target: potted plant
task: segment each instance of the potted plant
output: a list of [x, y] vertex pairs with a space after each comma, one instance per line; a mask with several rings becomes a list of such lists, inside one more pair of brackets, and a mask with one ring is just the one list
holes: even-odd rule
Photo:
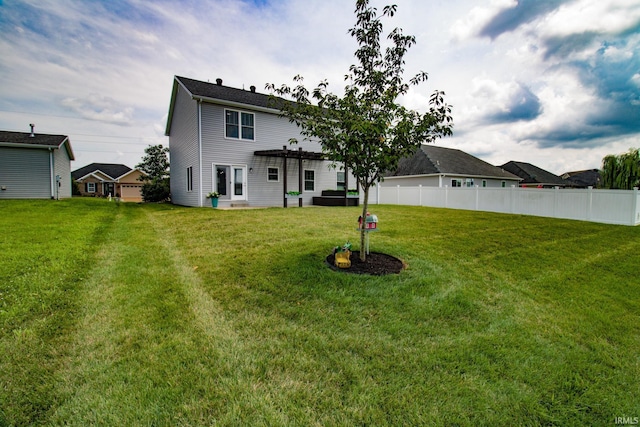
[[206, 197], [211, 199], [211, 203], [213, 208], [217, 208], [218, 204], [218, 199], [220, 195], [219, 193], [214, 191], [215, 192], [212, 192], [208, 193]]

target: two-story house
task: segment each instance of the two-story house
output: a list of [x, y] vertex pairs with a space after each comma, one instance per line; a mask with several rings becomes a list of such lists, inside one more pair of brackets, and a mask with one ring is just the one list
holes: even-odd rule
[[[331, 162], [324, 160], [319, 142], [304, 141], [297, 126], [286, 118], [280, 116], [280, 111], [272, 105], [269, 95], [258, 93], [253, 85], [247, 90], [223, 86], [221, 78], [212, 83], [174, 76], [173, 86], [165, 135], [169, 137], [171, 176], [171, 193], [173, 203], [188, 206], [207, 206], [207, 193], [219, 192], [219, 206], [276, 206], [305, 204], [310, 205], [314, 196], [320, 196], [322, 190], [343, 188], [356, 181], [352, 177], [348, 179], [340, 167], [330, 169]], [[292, 201], [286, 194], [291, 191], [301, 192], [300, 198]], [[295, 146], [288, 143], [293, 137], [299, 141]]]

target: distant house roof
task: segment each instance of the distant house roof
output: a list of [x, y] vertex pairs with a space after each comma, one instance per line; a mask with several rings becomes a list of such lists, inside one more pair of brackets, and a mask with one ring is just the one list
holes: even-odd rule
[[566, 186], [567, 182], [560, 177], [529, 163], [523, 162], [511, 161], [504, 164], [500, 167], [522, 178], [521, 184], [533, 184], [559, 186]]
[[194, 99], [198, 99], [207, 102], [221, 102], [228, 105], [245, 106], [251, 106], [276, 112], [280, 111], [273, 103], [272, 99], [269, 95], [256, 92], [255, 86], [250, 86], [249, 90], [239, 89], [222, 85], [222, 79], [217, 79], [215, 83], [205, 82], [184, 77], [178, 76], [174, 76], [174, 83], [169, 110], [166, 130], [165, 134], [169, 135], [175, 101], [178, 85], [182, 86], [189, 94]]
[[73, 179], [77, 180], [82, 178], [93, 173], [100, 172], [110, 177], [114, 180], [132, 171], [132, 169], [125, 165], [121, 164], [99, 163], [93, 163], [78, 169], [71, 172]]
[[519, 178], [512, 174], [460, 150], [447, 148], [431, 145], [423, 144], [413, 157], [409, 158], [401, 159], [395, 172], [386, 175], [387, 177], [400, 176], [423, 175], [462, 175], [472, 177], [481, 177], [505, 179], [517, 181]]
[[6, 131], [0, 131], [0, 146], [43, 149], [54, 148], [59, 149], [64, 145], [71, 161], [75, 159], [68, 136], [64, 135], [57, 135], [37, 133]]
[[567, 172], [560, 176], [567, 181], [569, 181], [572, 187], [577, 187], [586, 188], [590, 186], [594, 188], [598, 187], [600, 180], [600, 171], [597, 169], [591, 169], [587, 170]]

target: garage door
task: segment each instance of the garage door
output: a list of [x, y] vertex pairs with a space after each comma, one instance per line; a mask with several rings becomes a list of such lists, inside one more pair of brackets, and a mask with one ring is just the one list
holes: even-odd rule
[[121, 185], [121, 199], [126, 202], [138, 202], [142, 201], [141, 192], [142, 185]]

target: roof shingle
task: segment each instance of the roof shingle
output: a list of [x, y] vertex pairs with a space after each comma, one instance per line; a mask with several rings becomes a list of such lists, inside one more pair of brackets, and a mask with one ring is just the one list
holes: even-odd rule
[[83, 177], [91, 173], [99, 171], [115, 179], [131, 171], [132, 169], [125, 165], [121, 164], [97, 163], [93, 163], [78, 169], [71, 172], [73, 179], [78, 179]]
[[460, 150], [441, 147], [431, 145], [423, 144], [413, 157], [402, 159], [399, 163], [397, 170], [387, 176], [427, 175], [434, 174], [446, 174], [491, 177], [509, 179], [518, 179], [514, 175]]

